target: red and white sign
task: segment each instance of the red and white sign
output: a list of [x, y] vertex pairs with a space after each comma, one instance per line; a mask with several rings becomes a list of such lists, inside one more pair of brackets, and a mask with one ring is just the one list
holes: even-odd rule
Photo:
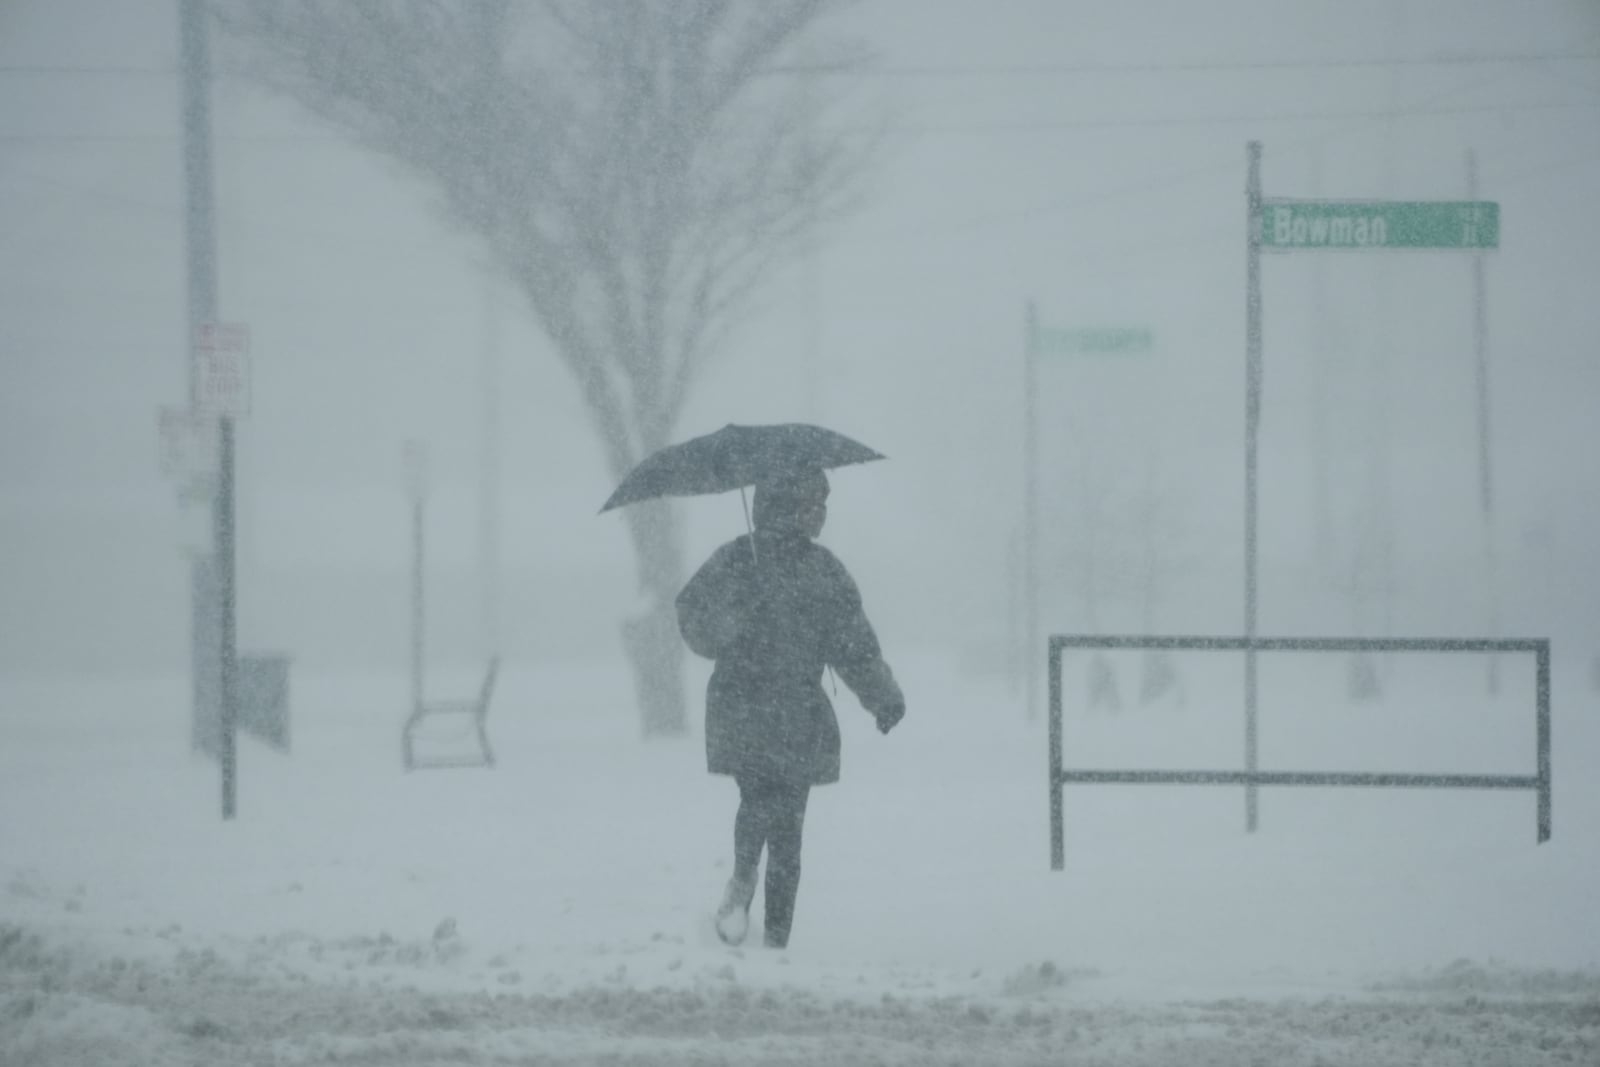
[[195, 376], [195, 410], [204, 417], [242, 417], [250, 412], [249, 330], [244, 324], [207, 322], [199, 324], [196, 329], [193, 352]]

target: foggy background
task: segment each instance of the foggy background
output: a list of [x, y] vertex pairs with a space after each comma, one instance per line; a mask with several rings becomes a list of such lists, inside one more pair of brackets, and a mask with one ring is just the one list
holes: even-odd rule
[[[1591, 2], [1089, 4], [1008, 0], [877, 0], [833, 24], [879, 49], [879, 70], [850, 84], [862, 131], [888, 125], [862, 208], [774, 281], [691, 396], [678, 439], [734, 422], [818, 421], [885, 452], [889, 461], [836, 472], [825, 541], [853, 569], [887, 650], [937, 649], [978, 670], [1004, 670], [1015, 637], [1022, 506], [1022, 386], [1027, 300], [1048, 328], [1135, 327], [1154, 335], [1145, 354], [1043, 357], [1039, 366], [1041, 631], [1242, 632], [1246, 141], [1262, 140], [1265, 196], [1466, 200], [1466, 150], [1477, 151], [1480, 198], [1500, 202], [1501, 246], [1486, 257], [1495, 511], [1489, 544], [1479, 508], [1470, 254], [1452, 252], [1263, 255], [1265, 393], [1261, 442], [1261, 633], [1491, 636], [1485, 559], [1495, 550], [1504, 636], [1552, 636], [1558, 663], [1600, 650], [1597, 471], [1600, 446], [1600, 8]], [[484, 273], [482, 248], [448, 222], [427, 188], [290, 105], [226, 74], [229, 53], [218, 42], [213, 107], [221, 319], [251, 328], [254, 410], [238, 427], [239, 646], [319, 667], [406, 671], [410, 536], [402, 442], [429, 444], [429, 658], [476, 661], [493, 643], [517, 660], [619, 657], [618, 623], [637, 606], [634, 561], [622, 519], [595, 513], [614, 485], [578, 391], [512, 288]], [[188, 550], [209, 543], [209, 513], [179, 501], [158, 469], [157, 410], [185, 401], [187, 343], [175, 4], [170, 0], [0, 0], [0, 668], [10, 673], [181, 672], [188, 665]], [[691, 566], [745, 523], [732, 495], [684, 501]], [[485, 487], [484, 390], [499, 396], [498, 482]], [[498, 501], [498, 567], [485, 565], [485, 501]], [[497, 620], [483, 609], [485, 581], [499, 584]]]

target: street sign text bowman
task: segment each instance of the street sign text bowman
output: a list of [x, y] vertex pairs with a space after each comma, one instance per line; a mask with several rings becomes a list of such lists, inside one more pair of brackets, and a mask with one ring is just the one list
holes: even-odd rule
[[1491, 201], [1323, 201], [1262, 199], [1259, 243], [1264, 250], [1321, 249], [1356, 250], [1385, 249], [1493, 249], [1498, 247], [1499, 204]]

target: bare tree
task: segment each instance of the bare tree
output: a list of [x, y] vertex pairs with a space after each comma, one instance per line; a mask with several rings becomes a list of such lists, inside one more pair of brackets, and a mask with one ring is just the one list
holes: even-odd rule
[[[581, 389], [613, 475], [619, 478], [643, 456], [668, 442], [696, 377], [754, 290], [800, 248], [809, 228], [843, 208], [877, 139], [823, 127], [811, 73], [848, 71], [869, 62], [860, 49], [817, 41], [817, 23], [847, 0], [213, 0], [220, 24], [241, 47], [246, 71], [432, 185], [454, 218], [485, 241], [493, 260], [512, 279]], [[686, 728], [681, 652], [671, 606], [685, 573], [679, 524], [669, 503], [626, 509], [647, 611], [624, 624], [622, 637], [634, 665], [645, 734], [678, 734]]]

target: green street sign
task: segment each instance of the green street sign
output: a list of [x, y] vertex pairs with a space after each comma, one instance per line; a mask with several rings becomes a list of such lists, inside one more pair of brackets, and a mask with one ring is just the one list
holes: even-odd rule
[[1499, 242], [1499, 204], [1491, 201], [1322, 201], [1262, 199], [1259, 245], [1266, 250], [1328, 249], [1347, 250], [1398, 249], [1495, 249]]
[[1039, 326], [1035, 339], [1035, 350], [1040, 353], [1065, 354], [1129, 354], [1149, 351], [1153, 346], [1153, 335], [1150, 329], [1122, 327], [1065, 329]]

